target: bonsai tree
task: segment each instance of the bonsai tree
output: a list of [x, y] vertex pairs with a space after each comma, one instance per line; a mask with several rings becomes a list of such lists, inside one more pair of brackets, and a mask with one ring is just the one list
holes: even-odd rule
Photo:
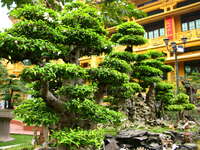
[[117, 27], [117, 31], [116, 33], [112, 35], [111, 39], [112, 41], [117, 43], [121, 45], [125, 45], [126, 47], [125, 51], [132, 52], [133, 52], [133, 46], [136, 46], [145, 44], [147, 41], [144, 37], [145, 31], [142, 26], [134, 22], [126, 22], [124, 23], [123, 23]]
[[[124, 115], [100, 105], [103, 97], [103, 87], [123, 85], [128, 84], [130, 79], [128, 75], [117, 70], [104, 67], [89, 69], [79, 67], [79, 58], [83, 56], [99, 55], [103, 53], [109, 53], [112, 49], [112, 44], [105, 36], [106, 33], [103, 27], [102, 19], [96, 9], [80, 2], [72, 2], [65, 6], [65, 8], [60, 12], [49, 9], [39, 5], [35, 6], [27, 5], [12, 11], [11, 15], [21, 20], [5, 32], [0, 34], [0, 48], [1, 52], [0, 57], [7, 59], [13, 63], [29, 59], [34, 66], [33, 68], [27, 68], [22, 72], [21, 77], [26, 83], [31, 83], [32, 95], [33, 98], [24, 101], [22, 105], [18, 106], [16, 110], [16, 115], [23, 119], [24, 122], [30, 125], [44, 125], [50, 127], [54, 126], [51, 136], [55, 139], [59, 149], [70, 149], [91, 146], [97, 148], [101, 146], [103, 136], [101, 130], [95, 130], [98, 123], [112, 123], [120, 123]], [[64, 63], [56, 63], [50, 60], [62, 59]]]
[[[110, 101], [114, 104], [116, 105], [123, 106], [124, 102], [129, 99], [129, 100], [133, 99], [133, 96], [138, 92], [140, 97], [141, 96], [141, 92], [145, 92], [146, 94], [145, 101], [151, 109], [152, 113], [152, 117], [153, 116], [159, 115], [158, 114], [155, 109], [155, 105], [161, 101], [162, 101], [158, 96], [162, 90], [163, 89], [159, 89], [160, 84], [159, 83], [164, 80], [163, 79], [163, 74], [167, 74], [168, 72], [172, 71], [172, 67], [164, 64], [164, 60], [163, 54], [162, 52], [150, 51], [148, 53], [142, 54], [137, 54], [124, 51], [126, 52], [115, 52], [108, 55], [105, 60], [101, 65], [100, 67], [105, 67], [114, 68], [119, 71], [125, 73], [129, 76], [129, 83], [124, 85], [109, 87], [106, 89], [106, 87], [102, 88], [107, 90], [105, 91], [108, 93], [116, 97], [113, 102], [113, 97], [106, 97], [105, 101]], [[155, 94], [155, 89], [158, 85], [157, 90]], [[157, 95], [157, 98], [154, 97]], [[164, 108], [164, 104], [162, 107]], [[171, 88], [169, 91], [170, 92]]]
[[166, 82], [162, 81], [164, 82], [160, 82], [156, 84], [155, 89], [155, 96], [156, 96], [155, 98], [157, 102], [156, 113], [156, 117], [159, 118], [163, 117], [164, 115], [164, 111], [167, 106], [173, 103], [174, 98], [173, 85], [167, 82]]
[[184, 118], [184, 110], [193, 110], [197, 107], [194, 104], [190, 103], [189, 98], [189, 96], [183, 93], [179, 93], [170, 104], [166, 107], [167, 109], [167, 110], [171, 111], [175, 111], [179, 112], [179, 116], [181, 120], [182, 119]]

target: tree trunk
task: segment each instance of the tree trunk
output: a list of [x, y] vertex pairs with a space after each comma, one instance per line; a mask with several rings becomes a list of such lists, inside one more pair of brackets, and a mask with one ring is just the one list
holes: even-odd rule
[[12, 99], [13, 95], [13, 91], [14, 92], [11, 88], [10, 98], [9, 96], [8, 105], [8, 109], [13, 109]]

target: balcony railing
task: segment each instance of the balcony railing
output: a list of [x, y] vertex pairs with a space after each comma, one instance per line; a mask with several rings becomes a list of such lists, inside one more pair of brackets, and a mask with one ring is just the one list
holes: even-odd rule
[[183, 37], [187, 37], [188, 39], [188, 41], [196, 40], [200, 39], [200, 29], [195, 29], [193, 30], [189, 30], [184, 32], [180, 32], [176, 34], [175, 35], [175, 39], [180, 42], [181, 42], [181, 38]]
[[160, 37], [152, 39], [148, 39], [148, 42], [145, 44], [140, 46], [136, 46], [135, 45], [134, 50], [138, 51], [136, 50], [148, 49], [146, 48], [150, 49], [155, 47], [164, 46], [163, 39], [166, 37], [164, 36], [160, 36]]
[[[191, 42], [196, 40], [200, 40], [200, 29], [193, 29], [195, 30], [191, 30], [183, 32], [176, 33], [174, 37], [174, 41], [179, 42], [177, 43], [181, 42], [179, 43], [183, 42], [181, 40], [182, 37], [186, 37], [188, 38], [188, 42]], [[148, 39], [148, 43], [145, 44], [140, 46], [136, 46], [135, 45], [134, 50], [139, 50], [148, 49], [160, 47], [165, 46], [163, 40], [163, 39], [167, 37], [163, 36], [160, 36], [160, 37], [152, 39]]]

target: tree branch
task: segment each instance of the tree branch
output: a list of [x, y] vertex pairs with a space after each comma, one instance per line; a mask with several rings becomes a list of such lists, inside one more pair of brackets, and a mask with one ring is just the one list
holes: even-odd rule
[[65, 112], [64, 103], [64, 102], [54, 96], [49, 90], [49, 85], [48, 81], [43, 81], [41, 85], [41, 93], [42, 97], [49, 106], [54, 109], [54, 111], [58, 112], [59, 113], [63, 113]]

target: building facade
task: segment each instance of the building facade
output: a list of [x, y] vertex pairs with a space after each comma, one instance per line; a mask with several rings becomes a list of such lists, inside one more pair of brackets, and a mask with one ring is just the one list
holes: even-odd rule
[[[147, 13], [147, 17], [141, 19], [135, 20], [138, 23], [144, 27], [146, 31], [145, 37], [148, 39], [148, 43], [144, 45], [135, 47], [133, 49], [134, 52], [139, 53], [144, 53], [149, 50], [153, 50], [160, 51], [166, 53], [166, 64], [173, 66], [175, 66], [175, 57], [172, 51], [170, 44], [172, 42], [176, 42], [180, 46], [184, 46], [184, 53], [178, 53], [178, 62], [179, 74], [180, 78], [184, 78], [192, 73], [196, 72], [200, 72], [200, 0], [132, 0], [131, 2], [136, 4], [137, 8]], [[81, 65], [84, 67], [96, 67], [103, 57], [93, 57], [91, 58], [85, 57], [80, 59]], [[175, 72], [168, 73], [168, 80], [172, 82], [176, 81], [175, 80]], [[170, 40], [167, 48], [164, 41], [167, 37]], [[181, 38], [187, 37], [187, 42], [185, 45], [182, 41]], [[111, 33], [115, 31], [115, 27], [108, 29]], [[120, 51], [124, 49], [124, 47], [117, 47], [116, 50]]]
[[[170, 65], [175, 66], [175, 55], [171, 52], [172, 50], [171, 46], [166, 47], [165, 43], [164, 43], [163, 39], [167, 38], [170, 40], [169, 45], [172, 41], [177, 43], [177, 45], [184, 46], [184, 52], [178, 54], [179, 74], [180, 78], [186, 77], [192, 73], [196, 72], [200, 72], [200, 0], [132, 0], [133, 4], [134, 2], [138, 8], [138, 9], [142, 10], [147, 13], [148, 16], [144, 18], [136, 20], [137, 23], [142, 24], [146, 31], [145, 37], [149, 39], [147, 44], [138, 47], [134, 47], [134, 51], [138, 53], [143, 53], [150, 49], [161, 51], [167, 54], [166, 63]], [[168, 80], [173, 82], [175, 79], [175, 73], [173, 72], [168, 74]], [[180, 38], [188, 38], [185, 45]]]

